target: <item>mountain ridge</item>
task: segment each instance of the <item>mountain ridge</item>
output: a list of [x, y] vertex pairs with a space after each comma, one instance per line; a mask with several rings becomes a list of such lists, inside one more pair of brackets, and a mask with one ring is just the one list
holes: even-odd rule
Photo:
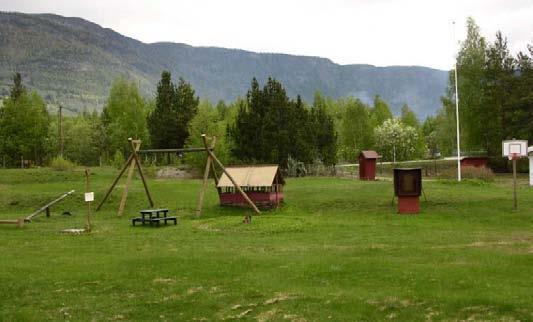
[[378, 94], [389, 103], [396, 114], [405, 102], [422, 118], [434, 113], [440, 106], [440, 96], [444, 94], [449, 72], [422, 66], [375, 66], [368, 64], [337, 64], [328, 58], [277, 53], [260, 53], [234, 48], [230, 49], [210, 46], [197, 47], [182, 43], [164, 42], [145, 43], [79, 17], [65, 17], [53, 14], [33, 14], [0, 12], [0, 72], [0, 95], [7, 95], [12, 72], [21, 72], [27, 85], [39, 91], [48, 102], [60, 102], [76, 109], [101, 109], [113, 80], [121, 74], [138, 82], [144, 96], [152, 97], [162, 70], [169, 70], [174, 78], [182, 77], [191, 83], [200, 97], [215, 102], [219, 100], [231, 101], [238, 97], [245, 96], [253, 76], [263, 83], [269, 76], [281, 80], [291, 98], [300, 93], [304, 100], [311, 102], [315, 91], [319, 90], [325, 95], [335, 98], [352, 95], [368, 103]]

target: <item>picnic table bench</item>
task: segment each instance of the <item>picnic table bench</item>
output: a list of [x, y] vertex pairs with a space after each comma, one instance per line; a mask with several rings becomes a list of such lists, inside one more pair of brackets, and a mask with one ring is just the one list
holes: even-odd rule
[[132, 223], [134, 227], [137, 222], [141, 222], [144, 226], [147, 221], [151, 226], [155, 223], [158, 227], [163, 220], [166, 226], [168, 221], [173, 221], [175, 226], [177, 223], [177, 216], [167, 216], [169, 210], [164, 208], [160, 209], [146, 209], [140, 211], [141, 216], [139, 217], [132, 218]]

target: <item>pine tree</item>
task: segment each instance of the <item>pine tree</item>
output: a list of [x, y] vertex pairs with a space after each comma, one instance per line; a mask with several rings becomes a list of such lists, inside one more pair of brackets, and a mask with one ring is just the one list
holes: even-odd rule
[[199, 101], [192, 86], [180, 77], [177, 87], [171, 80], [171, 74], [167, 71], [163, 71], [156, 90], [156, 101], [155, 108], [150, 114], [148, 118], [148, 125], [153, 148], [180, 148], [184, 146], [185, 142], [189, 135], [188, 127], [190, 122], [197, 112]]
[[17, 100], [26, 90], [22, 83], [22, 81], [21, 74], [17, 72], [13, 76], [13, 86], [10, 91], [10, 98], [13, 100]]
[[180, 78], [177, 86], [175, 89], [175, 94], [172, 107], [173, 107], [173, 111], [176, 115], [177, 122], [176, 127], [177, 131], [177, 147], [182, 148], [185, 144], [186, 139], [189, 137], [189, 123], [197, 113], [199, 102], [199, 97], [196, 96], [194, 90], [191, 85], [182, 78]]
[[334, 119], [327, 113], [325, 105], [315, 102], [311, 117], [313, 126], [310, 133], [315, 133], [315, 144], [319, 160], [320, 159], [325, 165], [333, 165], [337, 163], [337, 135], [335, 129]]
[[246, 102], [242, 102], [234, 124], [228, 128], [228, 134], [232, 145], [231, 152], [234, 157], [244, 162], [274, 163], [286, 166], [289, 156], [300, 161], [308, 163], [312, 162], [316, 152], [315, 139], [312, 119], [309, 110], [298, 95], [295, 101], [289, 99], [281, 83], [270, 77], [262, 90], [254, 77], [246, 97]]
[[156, 93], [155, 108], [149, 115], [147, 121], [150, 134], [151, 144], [154, 148], [175, 148], [178, 144], [178, 135], [176, 125], [178, 122], [176, 113], [173, 110], [173, 103], [175, 100], [175, 90], [174, 85], [171, 80], [171, 74], [167, 71], [162, 71], [161, 79], [157, 86]]
[[483, 136], [485, 143], [485, 147], [489, 156], [496, 156], [500, 154], [501, 150], [501, 143], [502, 139], [512, 139], [515, 135], [512, 130], [514, 121], [512, 115], [512, 95], [515, 82], [515, 61], [511, 56], [507, 44], [507, 40], [498, 31], [495, 42], [489, 46], [486, 53], [486, 63], [484, 73], [484, 80], [482, 88], [482, 97], [483, 115], [478, 115], [478, 122], [480, 122], [483, 129]]

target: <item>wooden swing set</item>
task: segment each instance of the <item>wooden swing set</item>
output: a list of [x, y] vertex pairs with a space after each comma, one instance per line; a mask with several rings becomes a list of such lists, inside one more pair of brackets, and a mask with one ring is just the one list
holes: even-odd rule
[[216, 137], [211, 137], [211, 146], [208, 145], [206, 134], [201, 135], [204, 147], [196, 148], [164, 149], [160, 149], [140, 150], [141, 140], [128, 139], [132, 148], [132, 152], [125, 162], [121, 170], [110, 186], [103, 198], [97, 206], [96, 211], [99, 211], [108, 198], [122, 176], [129, 167], [128, 173], [118, 211], [116, 216], [122, 216], [126, 203], [129, 189], [134, 171], [137, 170], [143, 183], [144, 189], [151, 208], [155, 206], [152, 198], [145, 178], [142, 169], [138, 154], [141, 153], [184, 153], [207, 152], [207, 158], [202, 185], [198, 198], [196, 212], [196, 216], [201, 216], [203, 206], [203, 202], [209, 178], [210, 171], [213, 171], [213, 176], [215, 183], [218, 183], [217, 173], [214, 165], [217, 164], [234, 185], [237, 190], [243, 197], [250, 206], [257, 214], [261, 213], [255, 204], [246, 194], [227, 171], [223, 164], [216, 156], [214, 152]]

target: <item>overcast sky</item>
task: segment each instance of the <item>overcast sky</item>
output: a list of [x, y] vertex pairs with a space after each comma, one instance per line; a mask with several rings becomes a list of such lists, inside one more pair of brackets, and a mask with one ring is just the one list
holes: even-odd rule
[[271, 52], [326, 57], [340, 64], [371, 64], [380, 66], [397, 65], [420, 65], [443, 69], [451, 69], [456, 48], [453, 38], [453, 21], [456, 21], [457, 40], [464, 39], [466, 17], [471, 16], [476, 20], [484, 36], [492, 40], [496, 31], [501, 30], [508, 39], [512, 52], [524, 51], [528, 43], [533, 45], [533, 0], [321, 0], [228, 0], [224, 1], [208, 0], [183, 1], [177, 0], [94, 0], [90, 1], [72, 0], [0, 0], [0, 10], [33, 13], [51, 13], [84, 18], [144, 42], [167, 41], [185, 43], [196, 46], [212, 46], [243, 49], [260, 52]]

